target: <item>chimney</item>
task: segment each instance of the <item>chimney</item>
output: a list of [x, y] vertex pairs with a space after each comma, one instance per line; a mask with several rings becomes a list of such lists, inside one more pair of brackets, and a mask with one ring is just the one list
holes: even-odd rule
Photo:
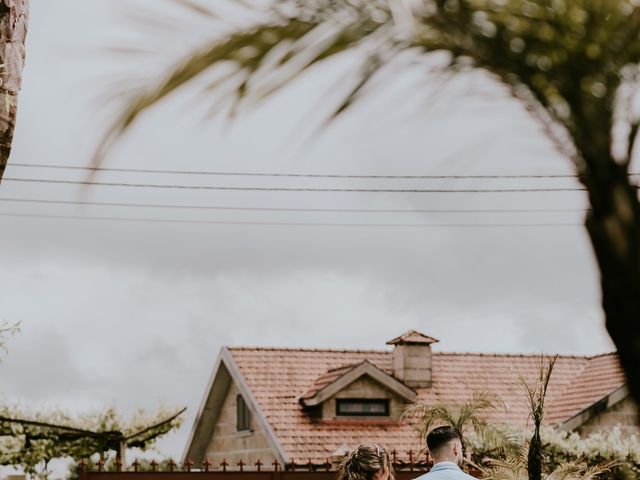
[[395, 378], [401, 381], [410, 387], [431, 387], [432, 383], [432, 357], [431, 344], [438, 342], [435, 338], [425, 335], [414, 330], [410, 330], [401, 336], [387, 342], [387, 345], [394, 345], [393, 358], [393, 374]]

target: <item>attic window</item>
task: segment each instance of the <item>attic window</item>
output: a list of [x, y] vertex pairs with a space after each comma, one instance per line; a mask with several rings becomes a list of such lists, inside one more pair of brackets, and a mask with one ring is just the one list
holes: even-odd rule
[[336, 416], [389, 416], [389, 399], [336, 399]]
[[236, 398], [237, 414], [237, 431], [241, 432], [244, 431], [249, 431], [251, 428], [251, 413], [242, 395], [238, 394]]

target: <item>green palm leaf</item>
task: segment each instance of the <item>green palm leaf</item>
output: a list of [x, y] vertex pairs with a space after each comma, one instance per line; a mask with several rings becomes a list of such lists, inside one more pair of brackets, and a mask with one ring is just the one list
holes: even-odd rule
[[[230, 101], [232, 114], [243, 101], [251, 106], [281, 89], [313, 66], [350, 50], [362, 49], [364, 59], [354, 85], [329, 117], [329, 121], [352, 107], [380, 68], [400, 51], [417, 50], [423, 53], [445, 51], [451, 60], [445, 69], [480, 69], [489, 73], [520, 101], [560, 153], [575, 162], [579, 178], [589, 192], [590, 209], [586, 223], [602, 275], [604, 305], [607, 316], [607, 327], [617, 347], [634, 398], [640, 401], [639, 349], [640, 332], [635, 326], [640, 288], [636, 243], [640, 233], [640, 209], [636, 186], [629, 178], [628, 171], [640, 125], [640, 115], [634, 109], [634, 97], [638, 92], [640, 53], [640, 6], [636, 0], [287, 0], [273, 0], [261, 11], [249, 0], [234, 2], [249, 11], [256, 10], [253, 24], [239, 28], [175, 63], [161, 82], [150, 84], [129, 93], [124, 107], [97, 148], [93, 163], [98, 163], [142, 113], [216, 66], [229, 66], [231, 74], [211, 88], [227, 93], [229, 98], [215, 100], [214, 111], [221, 111], [221, 102]], [[542, 422], [543, 406], [536, 392], [528, 392], [534, 423]], [[193, 11], [201, 7], [189, 0], [182, 3]]]
[[[540, 105], [544, 111], [532, 108], [533, 116], [548, 115], [572, 135], [579, 153], [586, 154], [594, 146], [593, 137], [582, 143], [584, 127], [602, 137], [595, 143], [610, 145], [610, 128], [593, 128], [610, 126], [613, 117], [603, 117], [595, 112], [612, 111], [618, 86], [625, 80], [625, 67], [637, 64], [640, 59], [640, 42], [633, 41], [640, 27], [640, 11], [631, 0], [575, 0], [563, 8], [551, 0], [535, 3], [524, 0], [506, 0], [499, 4], [492, 0], [428, 1], [405, 2], [397, 0], [378, 0], [358, 3], [347, 0], [273, 1], [260, 23], [240, 31], [235, 31], [209, 46], [187, 56], [170, 69], [164, 81], [133, 93], [97, 150], [95, 161], [100, 160], [113, 142], [126, 131], [140, 114], [213, 66], [231, 62], [234, 73], [243, 78], [231, 93], [236, 101], [264, 99], [288, 84], [313, 65], [364, 44], [370, 50], [354, 89], [335, 110], [334, 117], [349, 108], [386, 58], [401, 50], [417, 48], [425, 52], [444, 50], [451, 54], [451, 66], [461, 68], [470, 65], [488, 70], [513, 90], [514, 95], [533, 105]], [[549, 133], [560, 147], [569, 150], [573, 148], [568, 138], [552, 128]], [[289, 49], [275, 62], [269, 61], [277, 46], [289, 45]], [[199, 4], [192, 0], [181, 3], [194, 11], [206, 10]], [[248, 1], [245, 8], [255, 9]]]

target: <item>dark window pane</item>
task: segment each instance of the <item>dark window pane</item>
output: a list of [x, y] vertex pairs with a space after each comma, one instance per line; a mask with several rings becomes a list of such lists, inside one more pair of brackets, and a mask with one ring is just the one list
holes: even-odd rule
[[242, 395], [238, 394], [236, 398], [237, 414], [237, 431], [245, 431], [250, 430], [251, 426], [251, 414], [247, 405]]
[[386, 399], [337, 399], [337, 415], [342, 416], [389, 416], [389, 401]]

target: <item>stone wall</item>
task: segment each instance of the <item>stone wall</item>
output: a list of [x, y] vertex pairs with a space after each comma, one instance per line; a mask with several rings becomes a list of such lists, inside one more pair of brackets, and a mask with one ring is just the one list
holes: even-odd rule
[[587, 435], [594, 432], [605, 429], [609, 429], [615, 426], [619, 426], [625, 435], [633, 434], [640, 435], [640, 429], [638, 426], [638, 413], [636, 405], [630, 397], [626, 397], [625, 399], [619, 402], [608, 409], [594, 416], [578, 428], [578, 432], [582, 435]]
[[[386, 388], [366, 375], [358, 379], [339, 392], [333, 397], [326, 400], [322, 406], [322, 419], [345, 419], [350, 417], [342, 416], [336, 417], [336, 399], [388, 399], [389, 403], [390, 419], [399, 419], [401, 414], [407, 406], [402, 399]], [[370, 418], [380, 419], [385, 417], [375, 416]], [[369, 417], [356, 417], [360, 419]]]
[[232, 382], [225, 399], [217, 422], [214, 428], [213, 437], [207, 449], [206, 457], [212, 464], [212, 468], [219, 469], [223, 459], [227, 461], [232, 469], [237, 470], [237, 464], [241, 459], [246, 465], [245, 470], [252, 470], [256, 468], [255, 463], [258, 459], [269, 468], [276, 459], [275, 453], [263, 428], [259, 425], [255, 411], [251, 410], [251, 431], [237, 432], [237, 413], [236, 398], [239, 393], [237, 386]]

